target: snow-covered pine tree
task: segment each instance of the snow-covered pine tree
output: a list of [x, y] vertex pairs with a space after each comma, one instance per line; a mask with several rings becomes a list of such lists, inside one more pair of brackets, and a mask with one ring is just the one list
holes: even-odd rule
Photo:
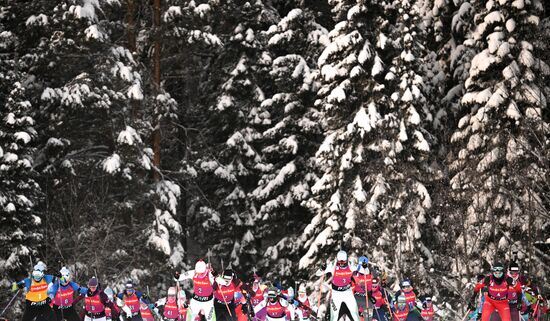
[[273, 8], [259, 0], [253, 1], [234, 0], [226, 2], [220, 6], [219, 19], [213, 31], [230, 31], [229, 39], [224, 40], [224, 46], [219, 56], [212, 62], [210, 80], [203, 90], [213, 93], [205, 100], [211, 104], [206, 111], [209, 115], [206, 123], [209, 139], [207, 143], [209, 153], [199, 161], [201, 188], [209, 194], [216, 196], [199, 209], [198, 219], [207, 230], [204, 236], [211, 245], [215, 255], [224, 258], [226, 262], [245, 270], [251, 267], [261, 253], [259, 252], [260, 242], [253, 233], [254, 219], [259, 209], [254, 199], [247, 195], [256, 188], [260, 174], [268, 168], [263, 164], [261, 153], [251, 143], [261, 137], [261, 127], [256, 119], [266, 117], [259, 113], [259, 108], [266, 95], [264, 91], [269, 89], [267, 79], [272, 60], [265, 48], [266, 43], [260, 32], [278, 21], [277, 13]]
[[[385, 164], [372, 161], [366, 166], [371, 154], [379, 150], [382, 140], [378, 133], [378, 127], [383, 119], [381, 107], [390, 101], [388, 96], [383, 93], [384, 86], [378, 81], [383, 79], [384, 67], [375, 47], [376, 37], [373, 33], [374, 25], [384, 22], [372, 14], [381, 8], [374, 3], [362, 1], [330, 1], [337, 23], [328, 36], [330, 41], [318, 59], [318, 65], [321, 72], [322, 84], [314, 107], [321, 109], [323, 116], [321, 124], [325, 133], [324, 141], [316, 153], [317, 164], [323, 174], [311, 189], [316, 196], [309, 201], [309, 205], [316, 214], [298, 241], [303, 244], [306, 251], [298, 264], [301, 269], [312, 270], [341, 247], [365, 253], [367, 240], [360, 237], [372, 233], [372, 227], [368, 227], [365, 211], [370, 203], [371, 213], [378, 212], [377, 198], [386, 187], [380, 174]], [[375, 191], [369, 201], [368, 190]]]
[[[317, 210], [317, 215], [306, 229], [305, 237], [308, 253], [300, 260], [300, 267], [307, 268], [313, 262], [342, 246], [360, 255], [367, 254], [384, 268], [393, 269], [402, 276], [417, 277], [435, 263], [431, 253], [422, 239], [422, 225], [428, 222], [427, 212], [431, 207], [431, 197], [428, 189], [439, 169], [432, 164], [431, 147], [435, 139], [430, 132], [433, 127], [433, 112], [426, 96], [428, 85], [425, 78], [426, 69], [422, 67], [427, 48], [423, 45], [418, 8], [408, 1], [397, 1], [387, 8], [383, 2], [347, 1], [332, 1], [337, 15], [344, 18], [329, 34], [331, 41], [319, 59], [324, 85], [320, 90], [318, 103], [326, 114], [327, 134], [317, 156], [324, 174], [312, 189], [318, 195], [311, 203]], [[389, 20], [372, 16], [384, 11]], [[346, 13], [340, 13], [341, 8], [349, 8]]]
[[22, 272], [27, 270], [29, 265], [29, 258], [36, 259], [39, 249], [43, 249], [42, 216], [36, 209], [42, 195], [41, 189], [35, 179], [37, 175], [33, 169], [33, 157], [37, 135], [35, 128], [35, 122], [32, 116], [32, 106], [26, 94], [26, 90], [22, 82], [26, 81], [26, 75], [18, 72], [1, 70], [0, 75], [0, 88], [11, 88], [1, 100], [2, 106], [0, 114], [0, 175], [2, 182], [2, 187], [0, 191], [0, 227], [2, 231], [0, 235], [2, 246], [0, 252], [0, 272], [12, 277], [21, 276]]
[[[31, 260], [44, 259], [46, 250], [44, 216], [41, 207], [44, 194], [41, 187], [37, 182], [38, 174], [34, 169], [34, 157], [39, 138], [34, 115], [34, 76], [28, 73], [28, 62], [22, 54], [24, 46], [31, 35], [21, 32], [21, 26], [25, 25], [28, 13], [45, 4], [38, 1], [32, 4], [12, 3], [0, 5], [0, 179], [2, 187], [0, 187], [0, 238], [2, 245], [0, 252], [0, 272], [6, 276], [4, 285], [12, 278], [18, 278], [27, 275]], [[8, 301], [8, 293], [0, 293], [0, 300]]]
[[[451, 140], [454, 150], [450, 167], [452, 175], [451, 185], [458, 207], [455, 221], [464, 222], [464, 228], [455, 241], [461, 255], [454, 258], [453, 273], [461, 275], [479, 273], [485, 267], [497, 260], [504, 261], [511, 258], [512, 250], [518, 250], [520, 259], [529, 259], [532, 267], [541, 266], [542, 262], [534, 257], [527, 258], [529, 241], [524, 237], [529, 230], [531, 237], [541, 237], [542, 230], [548, 227], [544, 216], [532, 215], [541, 211], [544, 205], [539, 187], [548, 176], [548, 169], [538, 156], [540, 148], [536, 137], [548, 137], [549, 129], [548, 120], [543, 118], [543, 112], [547, 107], [547, 100], [541, 84], [541, 76], [546, 77], [550, 74], [549, 65], [540, 59], [540, 49], [533, 45], [539, 31], [542, 2], [537, 0], [527, 1], [519, 0], [511, 1], [502, 0], [498, 1], [475, 1], [474, 6], [476, 27], [467, 43], [477, 53], [472, 60], [465, 86], [466, 91], [461, 100], [461, 117]], [[544, 268], [536, 268], [539, 274], [546, 273]]]
[[306, 9], [294, 8], [278, 24], [271, 26], [265, 35], [273, 59], [269, 80], [273, 87], [273, 95], [261, 103], [257, 118], [251, 121], [261, 126], [267, 126], [256, 143], [267, 166], [251, 196], [257, 201], [259, 210], [255, 219], [256, 223], [255, 236], [264, 240], [264, 244], [269, 245], [262, 261], [257, 265], [281, 277], [296, 277], [297, 264], [302, 247], [297, 240], [306, 224], [310, 221], [312, 214], [305, 204], [310, 197], [310, 190], [316, 178], [313, 169], [315, 152], [319, 146], [321, 134], [319, 112], [313, 105], [318, 87], [318, 77], [319, 71], [315, 69], [316, 60], [328, 39], [326, 30], [315, 22], [315, 16]]
[[[412, 0], [394, 1], [392, 6], [396, 11], [396, 19], [395, 28], [389, 37], [396, 50], [389, 72], [385, 77], [385, 86], [392, 91], [390, 109], [394, 106], [397, 110], [390, 114], [399, 125], [399, 134], [391, 138], [396, 146], [394, 161], [385, 168], [386, 181], [389, 187], [389, 196], [384, 207], [389, 213], [394, 215], [394, 224], [385, 224], [385, 230], [380, 237], [396, 245], [391, 261], [400, 276], [410, 277], [417, 283], [417, 287], [434, 288], [438, 278], [428, 274], [440, 261], [433, 256], [432, 250], [439, 244], [434, 240], [433, 225], [438, 222], [437, 214], [431, 214], [433, 185], [442, 177], [442, 170], [435, 157], [437, 152], [437, 140], [434, 134], [434, 127], [439, 121], [435, 119], [436, 105], [432, 99], [437, 96], [443, 78], [434, 54], [427, 46], [427, 29], [417, 1]], [[382, 252], [391, 252], [391, 247], [381, 246]], [[402, 234], [397, 239], [394, 234]]]
[[[42, 157], [44, 178], [51, 192], [52, 208], [60, 221], [69, 224], [63, 217], [76, 206], [86, 208], [73, 216], [83, 230], [70, 236], [54, 234], [52, 242], [59, 244], [61, 249], [70, 248], [72, 255], [77, 255], [77, 261], [87, 261], [88, 265], [105, 266], [103, 272], [112, 275], [116, 262], [138, 256], [135, 272], [129, 271], [135, 278], [147, 276], [146, 268], [152, 261], [182, 262], [180, 237], [181, 227], [172, 217], [176, 215], [173, 201], [179, 191], [167, 181], [153, 187], [149, 173], [153, 168], [152, 162], [153, 154], [148, 142], [152, 131], [153, 115], [164, 115], [175, 108], [175, 102], [164, 92], [154, 96], [146, 85], [148, 74], [135, 59], [131, 51], [115, 42], [127, 30], [121, 22], [120, 3], [115, 2], [100, 4], [96, 1], [82, 1], [76, 1], [70, 6], [58, 5], [51, 15], [51, 41], [47, 42], [45, 58], [50, 60], [47, 69], [55, 69], [64, 63], [68, 63], [61, 73], [40, 79], [46, 87], [41, 94], [41, 114], [47, 136], [43, 144]], [[93, 243], [100, 234], [108, 236], [104, 247], [85, 248], [84, 252], [67, 245]], [[140, 247], [128, 243], [118, 247], [114, 241], [125, 233]], [[144, 256], [142, 247], [149, 242], [157, 251]], [[169, 241], [171, 248], [167, 250], [166, 243], [156, 242], [159, 238]], [[113, 225], [121, 226], [114, 234], [111, 229]], [[142, 109], [137, 118], [135, 111], [137, 105]], [[111, 264], [103, 264], [104, 257], [108, 257]], [[98, 190], [104, 193], [88, 193], [88, 190]], [[76, 179], [85, 173], [88, 179]], [[88, 262], [98, 258], [101, 262]], [[159, 258], [155, 253], [164, 255]]]
[[[186, 252], [188, 245], [193, 246], [195, 241], [195, 234], [191, 233], [201, 226], [192, 220], [198, 199], [203, 196], [197, 186], [197, 171], [195, 162], [197, 158], [203, 156], [200, 147], [202, 140], [201, 132], [196, 129], [196, 121], [204, 111], [201, 104], [201, 100], [208, 93], [201, 93], [200, 88], [210, 60], [218, 51], [221, 47], [222, 43], [217, 34], [213, 33], [213, 26], [220, 2], [213, 0], [196, 2], [173, 0], [163, 2], [165, 9], [162, 15], [162, 58], [161, 62], [162, 80], [162, 90], [170, 92], [172, 98], [177, 101], [177, 106], [169, 112], [173, 117], [166, 117], [162, 122], [162, 169], [170, 173], [170, 178], [180, 189], [177, 218], [182, 227], [180, 239]], [[188, 260], [188, 254], [181, 251], [180, 255], [185, 255]]]

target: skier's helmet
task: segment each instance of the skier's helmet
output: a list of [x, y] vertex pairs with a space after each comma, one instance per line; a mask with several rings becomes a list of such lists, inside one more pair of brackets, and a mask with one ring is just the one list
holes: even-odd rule
[[503, 278], [504, 274], [504, 265], [500, 262], [498, 262], [494, 264], [491, 270], [494, 278], [499, 279]]
[[132, 280], [130, 279], [126, 281], [125, 286], [125, 291], [127, 295], [132, 295], [135, 291], [134, 284]]
[[348, 262], [348, 257], [346, 252], [342, 250], [340, 250], [337, 254], [337, 258], [336, 256], [337, 261], [337, 265], [341, 267], [343, 267], [347, 266]]
[[511, 262], [509, 268], [508, 266], [508, 270], [510, 270], [510, 273], [518, 273], [519, 275], [519, 264], [516, 262]]
[[39, 261], [35, 266], [35, 269], [38, 269], [42, 271], [43, 272], [45, 272], [47, 270], [47, 266], [43, 261]]
[[409, 279], [405, 279], [401, 281], [400, 286], [402, 290], [408, 291], [412, 290], [412, 284], [410, 280]]
[[432, 306], [432, 298], [430, 296], [426, 296], [423, 301], [423, 305], [424, 303], [428, 308]]
[[277, 289], [273, 287], [269, 289], [267, 293], [267, 297], [269, 301], [274, 302], [277, 300]]
[[88, 282], [88, 287], [89, 289], [92, 293], [96, 291], [99, 285], [98, 279], [96, 277], [92, 277]]
[[71, 273], [69, 269], [66, 267], [62, 267], [60, 271], [60, 276], [61, 274], [60, 281], [62, 285], [65, 285], [69, 283], [71, 278]]
[[195, 265], [195, 273], [201, 274], [205, 273], [207, 268], [206, 264], [203, 260], [199, 260]]
[[170, 287], [168, 290], [167, 295], [170, 296], [176, 296], [177, 292], [177, 291], [176, 287]]
[[228, 269], [224, 270], [222, 277], [226, 283], [227, 284], [228, 284], [233, 280], [234, 274], [233, 270], [231, 269]]

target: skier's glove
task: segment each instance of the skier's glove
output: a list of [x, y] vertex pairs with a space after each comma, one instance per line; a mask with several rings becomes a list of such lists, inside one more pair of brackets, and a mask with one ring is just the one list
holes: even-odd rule
[[468, 308], [470, 311], [474, 311], [476, 308], [474, 304], [474, 302], [469, 302], [468, 307]]
[[174, 274], [174, 278], [177, 280], [179, 280], [180, 276], [180, 272], [179, 271], [175, 271]]
[[19, 288], [18, 284], [15, 282], [13, 282], [11, 287], [11, 291], [14, 292], [16, 292]]
[[248, 307], [247, 305], [243, 305], [242, 308], [242, 313], [247, 314], [248, 312]]
[[521, 310], [523, 306], [523, 304], [521, 301], [517, 303], [517, 307], [516, 307], [518, 311], [522, 311]]

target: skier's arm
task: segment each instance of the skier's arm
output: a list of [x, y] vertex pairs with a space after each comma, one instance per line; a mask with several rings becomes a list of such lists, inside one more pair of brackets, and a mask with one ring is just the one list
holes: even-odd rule
[[114, 320], [118, 318], [118, 309], [110, 299], [109, 301], [108, 295], [103, 292], [102, 292], [99, 294], [101, 303], [105, 306], [111, 308], [112, 318]]
[[176, 274], [178, 277], [174, 278], [177, 279], [175, 280], [181, 282], [185, 280], [192, 279], [195, 273], [195, 271], [194, 270], [190, 270], [188, 271]]
[[150, 304], [150, 301], [147, 295], [142, 293], [143, 292], [137, 291], [136, 290], [136, 295], [140, 301], [148, 305]]

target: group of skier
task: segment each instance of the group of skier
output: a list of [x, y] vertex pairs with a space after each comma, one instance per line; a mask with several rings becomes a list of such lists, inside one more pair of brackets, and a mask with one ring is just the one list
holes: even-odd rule
[[[193, 270], [174, 273], [174, 286], [169, 288], [166, 296], [154, 302], [146, 295], [135, 289], [131, 280], [127, 281], [122, 292], [116, 295], [110, 287], [103, 288], [97, 278], [93, 276], [84, 287], [73, 281], [71, 271], [65, 267], [53, 275], [46, 274], [46, 265], [40, 261], [34, 268], [30, 277], [12, 284], [13, 290], [27, 289], [23, 321], [81, 321], [105, 321], [119, 319], [123, 321], [152, 321], [159, 319], [166, 321], [302, 321], [319, 320], [323, 314], [333, 321], [346, 317], [351, 321], [431, 321], [437, 318], [430, 295], [419, 296], [410, 280], [405, 279], [400, 282], [400, 289], [392, 294], [386, 287], [386, 275], [371, 264], [366, 256], [361, 256], [356, 263], [349, 261], [346, 251], [339, 251], [335, 260], [322, 266], [316, 274], [320, 279], [317, 296], [308, 296], [305, 284], [300, 284], [297, 289], [271, 285], [255, 273], [250, 280], [241, 281], [231, 269], [225, 269], [218, 274], [211, 265], [199, 259]], [[470, 304], [471, 311], [481, 312], [470, 316], [475, 321], [478, 314], [483, 321], [488, 321], [493, 310], [498, 311], [502, 321], [521, 321], [509, 312], [513, 308], [521, 309], [519, 303], [528, 300], [524, 290], [527, 284], [518, 276], [519, 268], [511, 265], [509, 275], [505, 277], [504, 268], [501, 264], [495, 264], [491, 275], [480, 277]], [[529, 303], [519, 311], [529, 314], [538, 308], [540, 315], [543, 305], [534, 306]], [[186, 280], [191, 280], [193, 285], [189, 298], [180, 285]], [[75, 304], [81, 300], [85, 300], [80, 316], [75, 309]], [[474, 306], [479, 293], [485, 293], [478, 309]], [[320, 302], [324, 289], [327, 294], [328, 302]], [[535, 300], [542, 301], [539, 294]]]
[[541, 316], [547, 314], [548, 310], [548, 306], [539, 289], [527, 276], [521, 274], [519, 265], [515, 262], [511, 262], [508, 267], [507, 272], [504, 264], [498, 262], [493, 264], [490, 275], [481, 274], [477, 278], [477, 282], [469, 302], [468, 311], [469, 320], [474, 321], [478, 320], [485, 321], [525, 321], [532, 320], [537, 321], [541, 320]]

